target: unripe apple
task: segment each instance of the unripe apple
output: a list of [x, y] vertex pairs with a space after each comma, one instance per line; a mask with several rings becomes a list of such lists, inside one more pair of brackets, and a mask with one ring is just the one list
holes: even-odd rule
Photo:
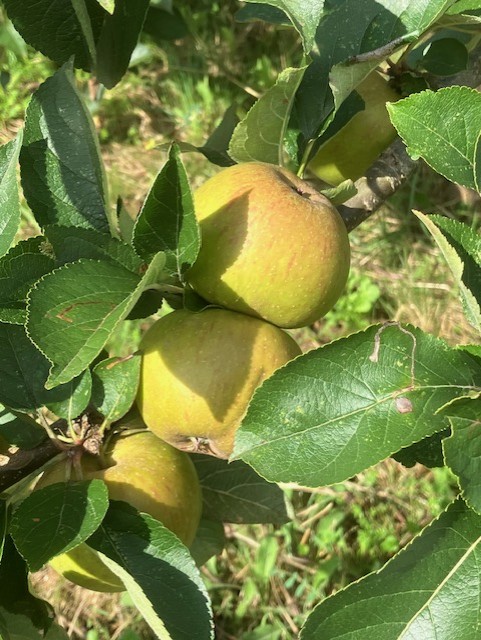
[[[83, 479], [101, 479], [106, 483], [110, 499], [124, 501], [159, 520], [187, 545], [192, 544], [200, 519], [202, 504], [200, 485], [194, 466], [188, 455], [164, 442], [147, 430], [135, 433], [114, 435], [100, 456], [84, 454], [81, 460]], [[123, 583], [99, 558], [93, 550], [84, 543], [77, 547], [52, 559], [49, 564], [58, 572], [74, 583], [92, 590], [110, 592], [126, 590]], [[44, 473], [34, 489], [66, 481], [66, 461], [63, 460]], [[136, 425], [144, 426], [139, 418]]]
[[252, 162], [226, 168], [204, 183], [194, 194], [195, 208], [200, 227], [202, 243], [197, 260], [187, 274], [187, 280], [196, 291], [208, 301], [236, 311], [262, 318], [278, 326], [287, 328], [298, 327], [314, 322], [332, 308], [344, 288], [349, 270], [350, 254], [347, 230], [338, 212], [328, 199], [287, 169], [268, 164]]
[[[376, 159], [394, 140], [397, 134], [389, 118], [385, 103], [398, 101], [401, 96], [393, 89], [389, 85], [386, 79], [376, 71], [368, 76], [356, 89], [365, 104], [364, 109], [358, 112], [320, 146], [315, 156], [307, 165], [308, 170], [328, 184], [335, 186], [348, 179], [355, 180], [363, 176]], [[331, 126], [334, 130], [337, 125], [335, 118]]]
[[278, 368], [301, 353], [296, 342], [282, 330], [262, 320], [227, 310], [210, 308], [198, 313], [179, 309], [157, 321], [144, 336], [140, 348], [143, 353], [137, 405], [145, 423], [159, 437], [184, 450], [205, 452], [226, 458], [232, 453], [235, 433], [255, 389]]

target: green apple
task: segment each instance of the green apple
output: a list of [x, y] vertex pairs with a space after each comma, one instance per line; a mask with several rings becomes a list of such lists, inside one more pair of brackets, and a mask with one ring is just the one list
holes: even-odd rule
[[144, 336], [140, 348], [143, 354], [137, 405], [145, 423], [158, 436], [175, 446], [188, 451], [198, 451], [226, 458], [232, 453], [235, 433], [255, 389], [277, 369], [301, 353], [297, 343], [282, 330], [262, 320], [227, 310], [210, 308], [198, 313], [179, 309], [157, 321]]
[[[389, 85], [386, 79], [376, 71], [368, 76], [356, 89], [365, 104], [364, 109], [359, 111], [320, 146], [315, 156], [307, 165], [308, 170], [328, 184], [335, 186], [348, 179], [355, 180], [363, 176], [376, 159], [394, 140], [397, 134], [395, 129], [390, 120], [385, 103], [398, 101], [401, 96], [393, 89]], [[336, 118], [330, 126], [336, 129]]]
[[[192, 543], [200, 520], [202, 505], [201, 491], [196, 471], [188, 455], [164, 442], [148, 431], [115, 435], [98, 457], [84, 453], [81, 462], [83, 479], [99, 478], [105, 481], [111, 499], [125, 501], [140, 511], [149, 514], [160, 521], [173, 532], [188, 546]], [[97, 591], [113, 592], [126, 590], [123, 583], [99, 558], [95, 552], [84, 543], [77, 547], [52, 559], [49, 564], [67, 579], [83, 587]], [[66, 481], [67, 462], [63, 460], [44, 473], [35, 489]], [[145, 426], [138, 418], [131, 426]]]
[[324, 196], [288, 170], [269, 164], [252, 162], [226, 168], [204, 183], [194, 194], [196, 215], [199, 221], [202, 243], [197, 260], [187, 274], [187, 280], [195, 290], [208, 301], [227, 308], [264, 319], [278, 326], [288, 328], [304, 326], [315, 321], [332, 308], [344, 288], [349, 271], [350, 253], [347, 230], [337, 210]]

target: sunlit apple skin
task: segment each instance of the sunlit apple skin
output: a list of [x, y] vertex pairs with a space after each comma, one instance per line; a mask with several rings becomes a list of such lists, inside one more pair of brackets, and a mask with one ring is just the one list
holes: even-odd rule
[[397, 134], [395, 129], [390, 120], [386, 106], [386, 102], [395, 102], [401, 97], [395, 90], [390, 87], [386, 79], [377, 72], [372, 72], [356, 89], [365, 103], [365, 108], [357, 113], [337, 132], [322, 145], [315, 156], [308, 164], [308, 170], [330, 185], [335, 186], [348, 179], [355, 180], [363, 176], [376, 159], [394, 140]]
[[286, 169], [268, 164], [252, 162], [233, 166], [221, 171], [202, 185], [194, 194], [195, 208], [200, 227], [202, 244], [197, 260], [187, 274], [187, 280], [196, 291], [208, 301], [236, 311], [262, 318], [280, 327], [289, 328], [304, 326], [313, 322], [330, 310], [339, 297], [345, 285], [349, 271], [350, 255], [348, 236], [344, 222], [333, 205], [315, 189]]
[[[114, 436], [100, 457], [86, 454], [82, 459], [83, 479], [101, 479], [105, 481], [111, 499], [124, 501], [159, 520], [172, 531], [188, 546], [193, 542], [201, 516], [202, 502], [200, 486], [194, 466], [188, 455], [164, 442], [148, 431], [131, 434]], [[107, 592], [122, 591], [126, 589], [118, 577], [101, 562], [95, 552], [86, 545], [82, 544], [76, 548], [51, 560], [50, 565], [67, 579], [88, 589]], [[58, 482], [64, 482], [66, 478], [66, 462], [61, 461], [45, 473], [37, 484], [36, 489]], [[138, 418], [137, 426], [144, 426]], [[136, 426], [135, 421], [130, 426]]]
[[141, 374], [137, 404], [144, 421], [155, 434], [175, 446], [188, 451], [199, 451], [227, 458], [232, 451], [235, 433], [255, 389], [277, 369], [301, 353], [297, 343], [282, 330], [262, 320], [223, 309], [207, 309], [198, 313], [182, 310], [175, 311], [157, 321], [145, 335], [141, 344], [142, 357]]

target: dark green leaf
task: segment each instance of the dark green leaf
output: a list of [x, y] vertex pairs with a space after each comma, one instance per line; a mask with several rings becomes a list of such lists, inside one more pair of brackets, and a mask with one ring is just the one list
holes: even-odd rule
[[128, 315], [145, 289], [163, 278], [164, 256], [157, 253], [142, 278], [118, 265], [86, 259], [66, 265], [44, 277], [31, 291], [29, 301], [28, 331], [31, 338], [54, 365], [47, 383], [48, 388], [67, 382], [81, 373], [96, 357], [119, 322]]
[[144, 204], [135, 224], [133, 242], [135, 247], [140, 255], [149, 258], [158, 251], [165, 251], [166, 257], [166, 267], [170, 273], [181, 279], [186, 270], [192, 265], [196, 258], [200, 247], [200, 236], [194, 212], [194, 206], [186, 172], [181, 160], [178, 146], [174, 144], [171, 148], [168, 161], [156, 178]]
[[[443, 640], [477, 640], [479, 636], [479, 600], [481, 588], [481, 575], [479, 568], [481, 561], [481, 518], [458, 499], [410, 544], [380, 570], [355, 583], [319, 604], [308, 617], [300, 636], [302, 640], [337, 640], [349, 638], [353, 640], [371, 640], [376, 637], [385, 640], [411, 639], [416, 640], [432, 639]], [[463, 594], [458, 599], [454, 594]]]
[[213, 637], [210, 603], [201, 578], [187, 549], [180, 542], [177, 537], [159, 522], [148, 515], [140, 514], [125, 503], [113, 502], [103, 522], [95, 534], [89, 539], [88, 544], [102, 554], [102, 558], [111, 570], [121, 578], [134, 602], [153, 630], [162, 640], [170, 638], [177, 640], [207, 640]]
[[33, 95], [27, 110], [24, 143], [20, 156], [21, 171], [23, 191], [28, 203], [40, 225], [56, 224], [96, 229], [105, 233], [109, 232], [107, 192], [102, 162], [91, 116], [75, 86], [75, 82], [70, 63], [66, 64], [53, 76], [45, 81]]
[[289, 17], [290, 20], [301, 36], [305, 53], [309, 53], [313, 46], [316, 29], [322, 16], [324, 9], [324, 0], [247, 0], [248, 3], [252, 1], [258, 4], [268, 4], [280, 10]]
[[305, 70], [304, 67], [299, 69], [289, 68], [280, 73], [274, 86], [269, 89], [254, 105], [243, 120], [236, 126], [229, 145], [229, 156], [238, 162], [259, 161], [266, 162], [277, 165], [283, 165], [283, 143], [291, 110], [296, 92]]
[[28, 569], [25, 562], [18, 552], [10, 536], [5, 539], [4, 553], [0, 563], [0, 606], [12, 614], [21, 614], [28, 617], [37, 629], [46, 629], [51, 625], [53, 610], [48, 603], [35, 597], [31, 593], [28, 578]]
[[108, 88], [112, 88], [122, 77], [127, 70], [132, 53], [135, 47], [144, 22], [150, 0], [116, 0], [114, 14], [105, 13], [103, 22], [96, 45], [97, 55], [96, 73], [98, 80]]
[[[383, 0], [382, 4], [377, 2], [364, 3], [357, 0], [345, 0], [328, 4], [331, 11], [325, 13], [316, 32], [316, 42], [319, 52], [308, 68], [301, 83], [296, 100], [299, 125], [306, 141], [317, 137], [323, 124], [334, 109], [334, 98], [337, 109], [343, 101], [380, 61], [384, 59], [405, 42], [413, 41], [441, 16], [453, 0], [410, 0], [400, 4], [398, 0]], [[386, 51], [356, 64], [350, 63], [360, 54], [364, 55], [387, 46]], [[388, 47], [392, 43], [392, 50]]]
[[467, 68], [468, 60], [468, 52], [465, 46], [459, 40], [452, 38], [445, 38], [434, 41], [430, 44], [422, 60], [422, 67], [429, 73], [439, 76], [446, 76], [453, 75]]
[[188, 28], [180, 12], [176, 9], [170, 12], [154, 6], [150, 6], [148, 10], [145, 22], [144, 21], [143, 31], [152, 37], [153, 41], [160, 46], [164, 45], [166, 40], [175, 40], [183, 38], [189, 34]]
[[43, 238], [33, 238], [21, 242], [0, 259], [0, 321], [15, 324], [24, 324], [26, 320], [26, 300], [28, 292], [31, 286], [44, 275], [55, 268], [55, 263], [51, 256], [41, 250], [47, 244]]
[[448, 427], [446, 418], [436, 414], [437, 410], [450, 401], [478, 388], [481, 382], [481, 369], [470, 356], [417, 329], [385, 326], [381, 329], [374, 327], [304, 354], [273, 374], [256, 391], [243, 421], [236, 435], [234, 457], [243, 459], [269, 480], [291, 482], [314, 487], [341, 481], [352, 476], [411, 444]]
[[213, 521], [240, 523], [271, 523], [280, 524], [288, 521], [283, 493], [277, 485], [269, 483], [262, 478], [250, 467], [241, 461], [237, 461], [232, 463], [206, 455], [197, 454], [192, 456], [199, 478], [202, 489], [203, 501], [203, 516]]
[[10, 528], [11, 534], [17, 548], [28, 564], [30, 571], [36, 571], [54, 557], [76, 547], [88, 538], [100, 526], [109, 504], [107, 487], [102, 480], [95, 479], [89, 481], [57, 483], [35, 491], [22, 502], [14, 512]]
[[0, 442], [2, 439], [9, 445], [13, 445], [23, 449], [30, 449], [35, 447], [47, 437], [46, 431], [28, 415], [18, 412], [12, 413], [0, 404]]
[[9, 519], [9, 507], [8, 503], [4, 500], [0, 500], [0, 562], [1, 564], [5, 543]]
[[449, 435], [449, 429], [426, 438], [408, 447], [402, 449], [392, 456], [393, 458], [407, 467], [411, 467], [418, 463], [422, 464], [429, 468], [438, 467], [443, 467], [445, 464], [442, 447], [444, 439]]
[[20, 210], [17, 181], [17, 167], [20, 150], [22, 142], [22, 132], [20, 132], [15, 139], [0, 147], [0, 256], [6, 253], [13, 241], [18, 229], [20, 221]]
[[224, 528], [221, 522], [215, 522], [202, 518], [196, 533], [196, 537], [190, 547], [190, 552], [198, 567], [202, 566], [212, 557], [221, 553], [225, 545], [225, 539]]
[[96, 365], [92, 372], [93, 380], [92, 402], [94, 407], [102, 414], [109, 423], [118, 420], [125, 415], [132, 405], [136, 397], [140, 374], [140, 356], [135, 355], [127, 359], [122, 359], [113, 357], [105, 360]]
[[447, 465], [457, 475], [464, 500], [479, 514], [481, 513], [481, 401], [477, 399], [467, 399], [454, 403], [445, 409], [445, 413], [449, 414], [452, 431], [452, 435], [443, 441], [443, 447]]
[[50, 366], [48, 361], [29, 339], [23, 326], [4, 324], [0, 323], [0, 377], [2, 381], [0, 388], [0, 402], [10, 408], [23, 412], [33, 411], [44, 406], [51, 406], [57, 409], [63, 414], [71, 415], [71, 408], [75, 407], [79, 414], [85, 408], [89, 399], [89, 381], [80, 375], [70, 384], [63, 385], [51, 390], [44, 389]]
[[142, 266], [142, 261], [135, 252], [132, 246], [95, 230], [76, 227], [48, 226], [44, 231], [50, 245], [49, 249], [55, 260], [56, 266], [61, 266], [67, 263], [74, 262], [82, 258], [86, 258], [110, 261], [138, 274]]
[[235, 163], [228, 154], [229, 145], [234, 131], [239, 121], [235, 105], [231, 105], [225, 112], [221, 122], [209, 137], [205, 144], [199, 149], [211, 162], [220, 166], [230, 166]]
[[48, 392], [49, 396], [45, 403], [49, 410], [57, 416], [70, 422], [80, 415], [83, 410], [88, 406], [91, 397], [92, 389], [92, 377], [90, 371], [87, 369], [76, 377], [68, 382], [56, 387]]
[[452, 181], [473, 189], [481, 189], [481, 147], [478, 143], [481, 135], [481, 93], [467, 87], [447, 87], [436, 92], [426, 91], [412, 95], [396, 103], [387, 104], [391, 119], [399, 134], [406, 144], [409, 154], [415, 159], [421, 157], [436, 171]]
[[235, 17], [236, 21], [240, 22], [263, 21], [271, 24], [292, 25], [292, 23], [281, 9], [253, 1], [236, 11]]
[[103, 18], [104, 12], [95, 0], [87, 0], [83, 3], [66, 2], [62, 0], [15, 0], [4, 0], [3, 3], [11, 20], [18, 31], [29, 44], [59, 64], [66, 62], [71, 56], [75, 56], [75, 66], [88, 70], [92, 68], [95, 57], [95, 40]]

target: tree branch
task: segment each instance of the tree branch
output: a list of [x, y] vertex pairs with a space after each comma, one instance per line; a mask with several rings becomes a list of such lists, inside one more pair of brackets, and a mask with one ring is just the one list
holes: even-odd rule
[[[395, 193], [406, 181], [412, 173], [417, 163], [408, 156], [405, 146], [401, 140], [397, 139], [379, 158], [368, 171], [365, 177], [360, 178], [355, 184], [358, 193], [337, 208], [344, 220], [349, 231], [355, 228], [379, 209], [385, 201]], [[481, 84], [481, 45], [479, 45], [470, 53], [468, 68], [456, 75], [441, 78], [429, 77], [429, 84], [435, 88], [439, 88], [458, 85], [476, 88]]]
[[343, 204], [337, 207], [349, 231], [351, 231], [378, 210], [382, 204], [400, 188], [412, 173], [417, 163], [408, 156], [404, 143], [398, 138], [379, 158], [369, 170], [366, 175], [355, 182], [358, 193]]
[[8, 462], [0, 467], [0, 492], [4, 491], [17, 483], [41, 467], [54, 457], [60, 453], [60, 449], [56, 445], [52, 439], [48, 438], [32, 449], [19, 449], [9, 457]]

